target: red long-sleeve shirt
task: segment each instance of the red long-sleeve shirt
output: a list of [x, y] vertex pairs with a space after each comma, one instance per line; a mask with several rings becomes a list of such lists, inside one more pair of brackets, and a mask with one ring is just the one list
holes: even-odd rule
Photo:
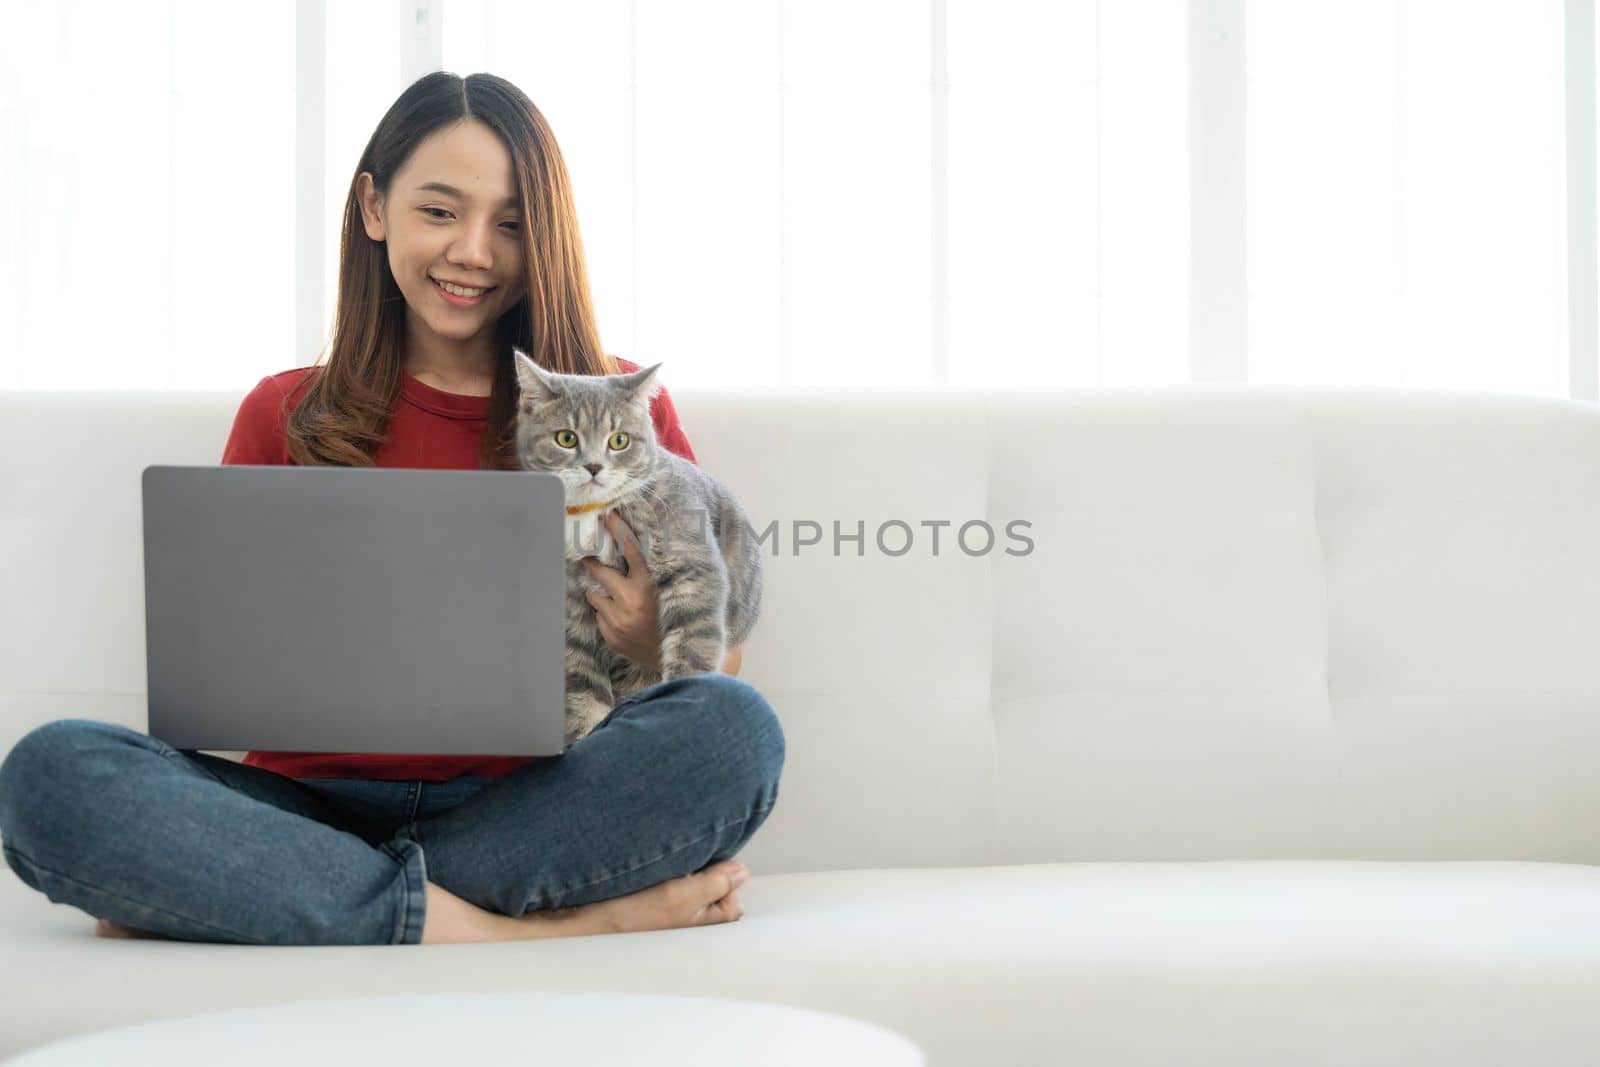
[[[403, 372], [401, 390], [384, 441], [373, 459], [377, 467], [478, 469], [478, 454], [491, 398], [444, 392]], [[462, 775], [499, 778], [535, 758], [378, 753], [369, 754], [249, 751], [242, 762], [290, 777], [444, 781]], [[242, 399], [221, 459], [222, 464], [291, 465], [285, 433], [289, 405], [280, 405], [286, 395], [297, 405], [313, 368], [302, 367], [266, 376]], [[659, 444], [693, 462], [698, 462], [680, 424], [669, 393], [663, 386], [651, 402], [652, 420]], [[639, 366], [617, 357], [622, 373], [637, 371]]]

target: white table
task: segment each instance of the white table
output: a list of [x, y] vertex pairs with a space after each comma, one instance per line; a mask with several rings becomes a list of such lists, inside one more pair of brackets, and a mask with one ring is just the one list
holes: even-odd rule
[[925, 1067], [924, 1054], [910, 1039], [879, 1025], [810, 1009], [739, 1000], [615, 992], [522, 991], [425, 994], [310, 1001], [168, 1019], [102, 1031], [49, 1044], [5, 1061], [6, 1067], [86, 1067], [114, 1063], [122, 1067], [176, 1067], [227, 1062], [232, 1067], [282, 1067], [286, 1064], [338, 1064], [342, 1067], [393, 1067], [397, 1063], [537, 1063], [550, 1065], [696, 1067], [718, 1062], [745, 1067], [826, 1067], [860, 1064], [875, 1067]]

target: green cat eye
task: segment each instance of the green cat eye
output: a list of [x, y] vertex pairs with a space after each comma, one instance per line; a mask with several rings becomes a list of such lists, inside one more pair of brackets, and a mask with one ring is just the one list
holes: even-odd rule
[[576, 445], [577, 439], [577, 435], [569, 429], [563, 429], [555, 432], [554, 437], [557, 444], [564, 448], [570, 448]]
[[626, 432], [618, 431], [613, 434], [610, 440], [610, 446], [612, 450], [620, 451], [626, 448], [629, 442], [629, 436]]

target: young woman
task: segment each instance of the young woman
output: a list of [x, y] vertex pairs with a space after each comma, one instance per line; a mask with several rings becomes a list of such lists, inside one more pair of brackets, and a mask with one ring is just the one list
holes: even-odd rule
[[[98, 918], [97, 935], [264, 944], [402, 944], [542, 938], [716, 924], [740, 919], [743, 867], [732, 860], [775, 806], [786, 746], [776, 715], [758, 691], [735, 677], [741, 656], [735, 647], [719, 673], [667, 681], [633, 695], [559, 758], [250, 752], [241, 763], [172, 746], [126, 727], [87, 719], [54, 720], [25, 735], [0, 764], [0, 827], [6, 862], [27, 885]], [[568, 173], [545, 118], [522, 92], [501, 77], [438, 72], [418, 80], [389, 108], [361, 156], [344, 211], [335, 329], [326, 363], [269, 375], [243, 398], [222, 463], [514, 469], [515, 344], [558, 373], [609, 374], [639, 369], [600, 350]], [[640, 558], [630, 553], [628, 575], [590, 561], [607, 594], [592, 597], [603, 639], [628, 658], [653, 663], [659, 652], [653, 586]], [[660, 444], [695, 460], [664, 388], [651, 409]], [[628, 531], [612, 518], [611, 533], [623, 545]]]

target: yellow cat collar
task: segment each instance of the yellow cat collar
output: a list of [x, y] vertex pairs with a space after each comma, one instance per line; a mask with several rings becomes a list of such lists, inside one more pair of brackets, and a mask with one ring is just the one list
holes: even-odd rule
[[606, 501], [574, 506], [566, 506], [565, 511], [567, 515], [574, 515], [581, 514], [613, 506], [617, 501]]

